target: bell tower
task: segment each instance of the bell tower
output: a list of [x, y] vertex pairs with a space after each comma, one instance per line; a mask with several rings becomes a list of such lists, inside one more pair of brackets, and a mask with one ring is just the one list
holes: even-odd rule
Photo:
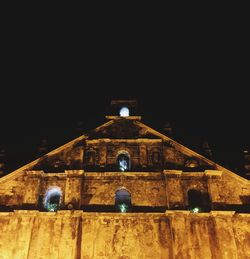
[[112, 100], [111, 103], [111, 115], [116, 116], [126, 117], [131, 116], [137, 115], [137, 101], [135, 100]]

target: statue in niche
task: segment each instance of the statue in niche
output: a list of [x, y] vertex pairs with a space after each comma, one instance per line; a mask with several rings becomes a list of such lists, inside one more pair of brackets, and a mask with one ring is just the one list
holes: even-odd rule
[[121, 153], [117, 158], [118, 167], [120, 171], [124, 172], [125, 171], [129, 171], [130, 164], [130, 160], [128, 155], [124, 153]]

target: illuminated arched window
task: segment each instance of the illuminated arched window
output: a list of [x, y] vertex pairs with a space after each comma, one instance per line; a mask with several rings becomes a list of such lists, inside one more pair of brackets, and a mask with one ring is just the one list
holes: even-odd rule
[[131, 195], [129, 191], [124, 187], [120, 187], [116, 192], [115, 197], [115, 206], [117, 210], [118, 211], [123, 213], [131, 211], [132, 204], [131, 203]]
[[123, 107], [121, 108], [119, 113], [121, 117], [125, 117], [129, 116], [129, 109], [127, 107]]
[[62, 192], [60, 188], [58, 187], [52, 187], [48, 189], [45, 195], [43, 203], [46, 210], [51, 212], [56, 211], [58, 210], [61, 204], [62, 198]]
[[126, 172], [124, 171], [129, 171], [130, 169], [130, 161], [129, 154], [126, 152], [122, 153], [120, 153], [117, 157], [117, 164], [119, 171]]

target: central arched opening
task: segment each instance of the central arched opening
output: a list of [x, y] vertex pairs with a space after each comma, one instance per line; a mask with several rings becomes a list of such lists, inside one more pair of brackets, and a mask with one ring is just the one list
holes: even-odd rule
[[52, 187], [48, 189], [45, 195], [44, 202], [43, 200], [44, 208], [48, 211], [53, 212], [58, 210], [61, 204], [62, 196], [62, 192], [60, 188], [58, 187]]
[[126, 107], [122, 107], [119, 112], [120, 116], [123, 117], [128, 117], [129, 115], [129, 109]]
[[131, 195], [129, 191], [124, 187], [121, 187], [116, 191], [115, 196], [115, 205], [116, 211], [122, 212], [123, 213], [130, 212], [132, 207], [131, 199]]
[[121, 152], [117, 157], [117, 164], [119, 171], [126, 172], [124, 171], [129, 171], [130, 169], [130, 158], [128, 153], [126, 152]]

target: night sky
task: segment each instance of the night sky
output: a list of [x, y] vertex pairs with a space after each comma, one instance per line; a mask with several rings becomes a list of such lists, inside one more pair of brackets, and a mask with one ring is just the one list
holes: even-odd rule
[[[174, 139], [192, 149], [199, 152], [203, 141], [208, 140], [216, 161], [220, 164], [232, 169], [239, 167], [242, 156], [242, 151], [250, 147], [248, 117], [248, 112], [244, 94], [237, 95], [237, 92], [225, 92], [220, 94], [215, 90], [205, 87], [194, 89], [188, 86], [174, 85], [166, 81], [164, 86], [158, 88], [153, 82], [143, 79], [140, 85], [141, 89], [127, 87], [125, 82], [116, 82], [118, 91], [104, 90], [95, 86], [84, 82], [78, 91], [69, 85], [67, 89], [59, 89], [53, 93], [48, 87], [37, 86], [32, 89], [32, 94], [28, 95], [23, 92], [13, 97], [11, 90], [4, 98], [10, 102], [1, 107], [3, 112], [1, 127], [1, 146], [5, 148], [8, 165], [11, 169], [15, 169], [22, 165], [35, 159], [37, 154], [37, 149], [43, 137], [48, 140], [48, 151], [60, 146], [80, 135], [80, 129], [87, 131], [106, 122], [105, 115], [110, 115], [110, 101], [114, 99], [136, 99], [138, 103], [137, 114], [142, 116], [142, 122], [161, 132], [165, 122], [170, 122], [172, 126]], [[109, 83], [104, 81], [103, 86]]]
[[[239, 167], [242, 151], [250, 148], [249, 103], [249, 95], [246, 90], [249, 86], [249, 69], [246, 65], [248, 47], [243, 34], [236, 30], [227, 35], [217, 31], [209, 34], [189, 35], [171, 37], [168, 33], [168, 40], [155, 32], [149, 41], [148, 33], [132, 34], [133, 38], [120, 34], [112, 42], [108, 35], [97, 37], [86, 37], [82, 40], [73, 32], [56, 33], [31, 34], [34, 36], [25, 38], [28, 33], [17, 29], [5, 38], [2, 50], [1, 109], [0, 146], [6, 150], [7, 165], [12, 170], [36, 158], [37, 149], [42, 138], [48, 138], [49, 151], [65, 143], [80, 135], [77, 126], [80, 122], [84, 131], [98, 126], [106, 121], [104, 116], [108, 114], [111, 99], [136, 99], [138, 103], [138, 115], [142, 115], [142, 122], [161, 132], [165, 121], [170, 121], [173, 129], [174, 139], [192, 149], [199, 150], [203, 141], [207, 139], [218, 163], [231, 168]], [[238, 40], [230, 40], [233, 34]]]

